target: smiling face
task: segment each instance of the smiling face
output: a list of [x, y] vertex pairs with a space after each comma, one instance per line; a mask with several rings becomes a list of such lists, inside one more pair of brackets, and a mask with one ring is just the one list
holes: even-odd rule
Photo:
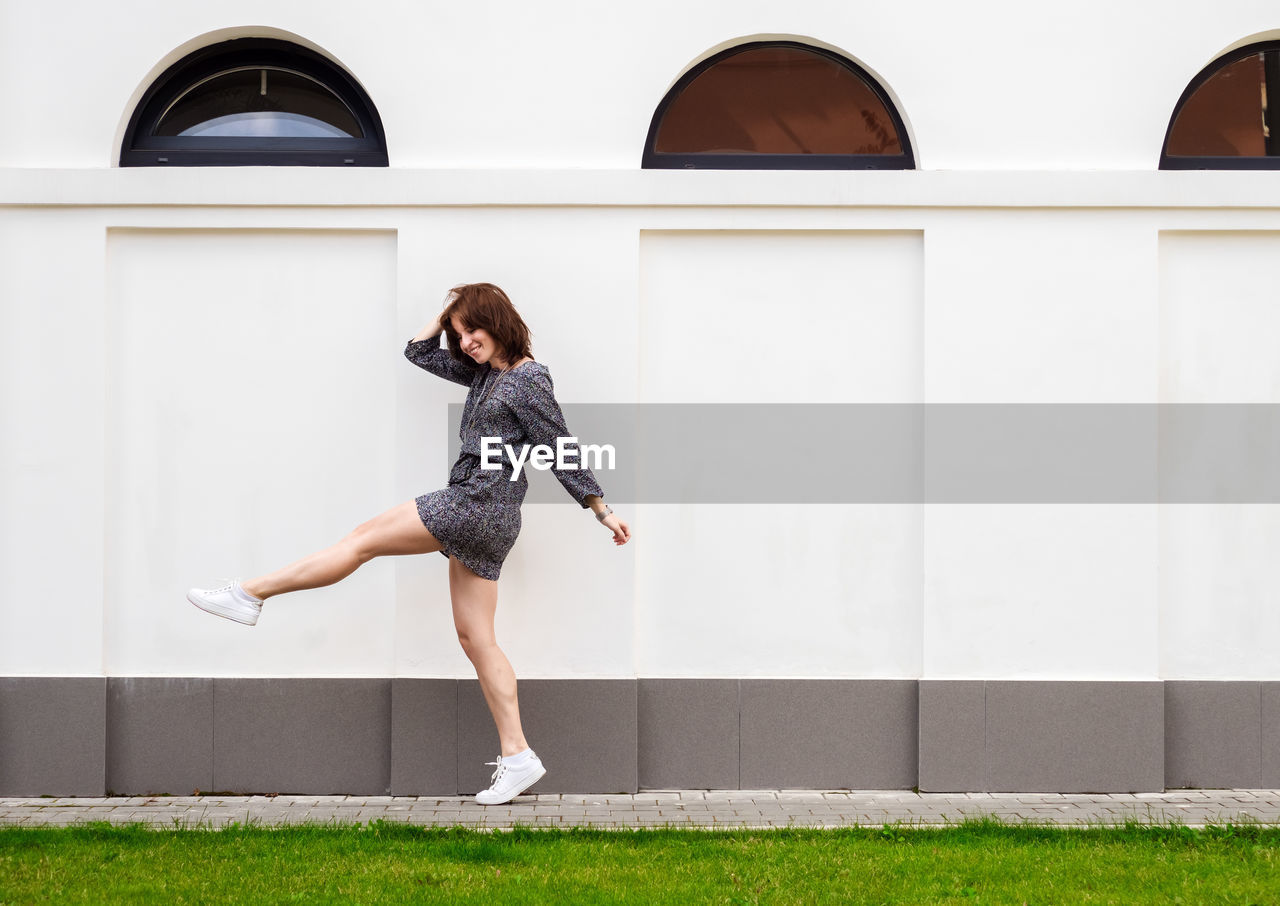
[[479, 364], [490, 363], [493, 367], [501, 369], [507, 366], [499, 351], [498, 347], [492, 336], [482, 328], [471, 329], [456, 316], [451, 319], [451, 325], [458, 336], [461, 350]]
[[456, 360], [467, 356], [477, 363], [505, 370], [514, 363], [532, 357], [529, 330], [505, 293], [492, 283], [455, 285], [440, 316], [451, 354]]

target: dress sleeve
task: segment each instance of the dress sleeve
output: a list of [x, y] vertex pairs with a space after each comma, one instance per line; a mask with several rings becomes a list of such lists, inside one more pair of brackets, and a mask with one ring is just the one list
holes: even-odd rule
[[441, 334], [437, 334], [422, 341], [409, 340], [404, 352], [405, 356], [416, 365], [437, 376], [469, 387], [479, 366], [474, 361], [454, 359], [447, 347], [442, 347], [439, 342]]
[[[518, 398], [509, 402], [526, 435], [527, 442], [534, 445], [546, 445], [555, 450], [558, 437], [572, 437], [565, 423], [561, 409], [555, 398], [551, 378], [544, 368], [529, 367], [531, 379], [522, 383]], [[553, 466], [551, 470], [568, 493], [584, 508], [589, 507], [584, 498], [590, 495], [604, 496], [591, 470], [583, 464], [577, 443], [566, 444], [566, 450], [575, 451], [573, 461], [579, 468], [558, 469]]]

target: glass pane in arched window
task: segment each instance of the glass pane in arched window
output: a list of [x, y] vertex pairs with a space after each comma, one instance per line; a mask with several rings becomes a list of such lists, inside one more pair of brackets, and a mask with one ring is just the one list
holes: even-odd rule
[[1166, 145], [1166, 154], [1173, 156], [1204, 156], [1217, 157], [1262, 156], [1267, 154], [1265, 115], [1266, 109], [1266, 73], [1263, 53], [1253, 53], [1221, 68], [1201, 84], [1182, 104], [1172, 125]]
[[152, 134], [160, 136], [218, 137], [361, 138], [363, 133], [357, 120], [343, 102], [322, 84], [304, 75], [281, 68], [241, 68], [218, 74], [193, 86], [173, 102], [164, 113]]
[[847, 66], [830, 57], [800, 48], [775, 46], [746, 50], [726, 57], [698, 74], [667, 106], [658, 129], [653, 150], [660, 153], [896, 155], [904, 153], [894, 120], [874, 90]]

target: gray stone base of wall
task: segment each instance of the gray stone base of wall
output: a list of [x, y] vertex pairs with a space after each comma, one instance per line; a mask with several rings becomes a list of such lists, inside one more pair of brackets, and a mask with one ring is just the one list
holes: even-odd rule
[[[724, 679], [522, 680], [519, 691], [526, 734], [549, 768], [537, 792], [627, 793], [645, 789], [905, 789], [928, 791], [1155, 792], [1170, 788], [1280, 788], [1280, 682], [1098, 682]], [[476, 680], [390, 678], [340, 679], [0, 677], [0, 796], [229, 793], [468, 795], [486, 786], [498, 741]]]

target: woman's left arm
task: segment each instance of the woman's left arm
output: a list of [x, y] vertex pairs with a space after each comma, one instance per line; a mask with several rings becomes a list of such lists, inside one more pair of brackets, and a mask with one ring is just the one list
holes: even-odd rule
[[[521, 381], [517, 399], [511, 399], [510, 404], [526, 435], [527, 444], [545, 445], [556, 451], [558, 438], [572, 436], [566, 426], [561, 408], [555, 398], [553, 385], [549, 373], [543, 368], [530, 367], [528, 381]], [[608, 509], [603, 499], [603, 493], [592, 471], [582, 461], [577, 442], [565, 445], [565, 451], [573, 451], [577, 467], [569, 468], [552, 467], [553, 472], [566, 491], [585, 508], [590, 508], [602, 524], [613, 533], [615, 544], [625, 544], [630, 538], [630, 529], [624, 521], [611, 512], [600, 518]]]

